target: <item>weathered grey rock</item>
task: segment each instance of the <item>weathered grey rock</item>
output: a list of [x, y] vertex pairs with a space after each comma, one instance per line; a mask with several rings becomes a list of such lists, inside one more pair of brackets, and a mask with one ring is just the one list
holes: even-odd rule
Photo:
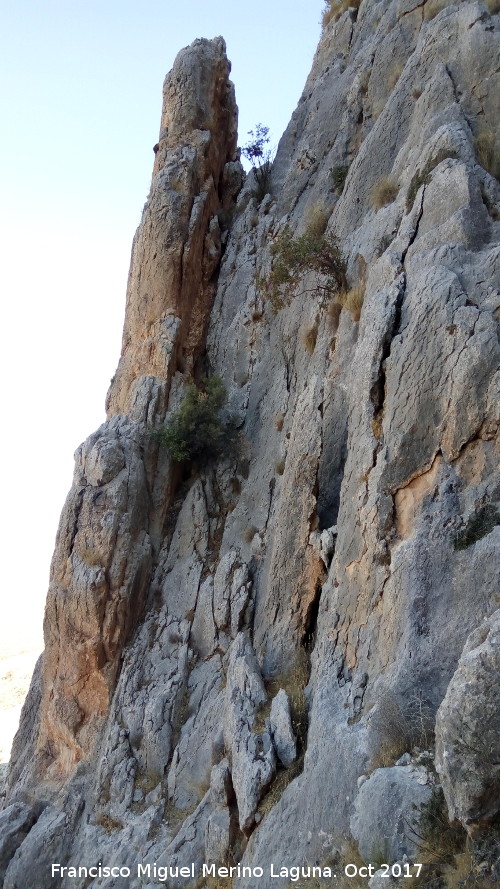
[[[26, 839], [18, 846], [6, 869], [3, 885], [3, 889], [19, 889], [24, 886], [28, 889], [50, 889], [54, 884], [51, 867], [52, 863], [66, 864], [70, 853], [71, 845], [71, 833], [66, 815], [62, 812], [48, 807], [41, 815], [29, 832]], [[26, 827], [30, 822], [26, 821]]]
[[290, 709], [290, 704], [286, 693], [282, 688], [272, 700], [270, 715], [270, 724], [271, 734], [278, 758], [285, 767], [290, 766], [295, 760], [297, 756], [297, 747], [295, 735], [292, 727]]
[[[134, 866], [139, 856], [167, 863], [198, 864], [223, 852], [265, 870], [260, 889], [271, 889], [268, 864], [321, 861], [341, 847], [355, 819], [376, 799], [398, 856], [404, 842], [395, 823], [408, 802], [430, 788], [401, 776], [420, 773], [415, 748], [428, 748], [428, 729], [456, 671], [466, 638], [498, 607], [498, 530], [495, 517], [461, 550], [459, 541], [484, 505], [494, 517], [498, 502], [500, 243], [500, 184], [476, 157], [483, 126], [498, 132], [500, 18], [474, 0], [449, 5], [430, 21], [412, 0], [365, 1], [326, 26], [303, 95], [279, 146], [267, 196], [259, 203], [253, 175], [244, 181], [235, 152], [235, 104], [222, 40], [198, 41], [181, 53], [165, 83], [165, 102], [151, 190], [133, 249], [122, 354], [108, 400], [110, 420], [78, 452], [78, 477], [64, 513], [54, 564], [58, 586], [48, 599], [44, 686], [35, 681], [14, 748], [7, 799], [55, 798], [9, 864], [8, 878], [25, 887], [22, 868], [44, 866], [46, 850], [63, 835], [63, 855], [98, 856]], [[309, 213], [319, 202], [346, 259], [348, 284], [366, 288], [359, 324], [346, 309], [331, 319], [313, 274], [307, 274], [288, 306], [274, 315], [257, 282], [270, 271], [272, 238], [287, 224], [293, 233], [305, 232]], [[241, 433], [239, 451], [181, 481], [180, 474], [149, 434], [182, 400], [186, 382], [207, 368], [223, 377], [229, 395], [228, 411]], [[303, 773], [294, 774], [279, 796], [280, 781], [259, 814], [255, 810], [275, 771], [275, 751], [263, 712], [272, 687], [302, 702]], [[383, 740], [376, 716], [387, 699], [403, 717], [403, 732], [392, 738], [394, 761], [405, 748], [412, 760], [364, 780]], [[464, 806], [487, 820], [486, 773], [482, 771]], [[372, 191], [386, 175], [395, 184], [395, 200], [378, 207]], [[386, 795], [393, 772], [402, 803], [388, 812]], [[364, 820], [366, 848], [387, 837], [372, 834], [375, 817]], [[62, 783], [65, 789], [63, 826], [55, 802]], [[339, 167], [349, 167], [341, 194]], [[71, 802], [82, 799], [85, 816]]]
[[7, 866], [17, 849], [21, 844], [37, 819], [40, 812], [28, 805], [20, 803], [15, 803], [0, 812], [0, 881], [4, 878]]
[[361, 787], [356, 798], [354, 812], [350, 823], [352, 834], [358, 843], [360, 854], [367, 863], [379, 859], [381, 855], [387, 863], [391, 864], [406, 855], [413, 860], [418, 851], [418, 827], [422, 806], [430, 800], [434, 789], [428, 773], [424, 767], [398, 766], [397, 767], [377, 769]]
[[230, 757], [232, 779], [238, 810], [240, 827], [244, 832], [251, 827], [256, 809], [265, 787], [271, 782], [276, 770], [276, 760], [271, 736], [267, 730], [257, 735], [252, 729], [257, 710], [267, 701], [267, 696], [252, 646], [247, 636], [240, 632], [231, 646], [228, 670], [228, 682], [226, 692], [226, 711], [224, 727], [225, 745]]
[[491, 822], [500, 810], [500, 688], [498, 680], [500, 673], [500, 610], [497, 610], [476, 630], [469, 636], [436, 718], [436, 766], [444, 791], [451, 819], [459, 819], [467, 830], [472, 833]]

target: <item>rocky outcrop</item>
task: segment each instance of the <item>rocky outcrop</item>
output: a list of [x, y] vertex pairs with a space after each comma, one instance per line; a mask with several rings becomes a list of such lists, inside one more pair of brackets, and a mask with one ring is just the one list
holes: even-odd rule
[[436, 763], [451, 816], [460, 820], [472, 835], [485, 828], [500, 812], [500, 691], [498, 681], [500, 673], [500, 611], [496, 610], [468, 639], [436, 718]]
[[[50, 887], [46, 856], [58, 854], [60, 863], [98, 859], [134, 868], [140, 860], [181, 867], [227, 857], [263, 869], [266, 889], [269, 863], [286, 860], [288, 866], [339, 859], [352, 828], [370, 855], [370, 825], [361, 823], [368, 788], [378, 787], [379, 811], [397, 820], [429, 794], [410, 761], [396, 767], [402, 754], [427, 747], [438, 708], [439, 767], [450, 809], [468, 824], [493, 814], [485, 787], [496, 786], [493, 760], [467, 789], [473, 754], [458, 750], [454, 739], [462, 728], [446, 715], [449, 701], [478, 722], [475, 706], [494, 664], [493, 627], [461, 655], [467, 637], [497, 609], [498, 516], [500, 240], [500, 191], [491, 139], [499, 122], [498, 49], [500, 18], [479, 1], [450, 4], [433, 17], [412, 0], [365, 1], [326, 24], [306, 87], [278, 150], [263, 198], [253, 175], [243, 178], [235, 150], [236, 112], [223, 40], [197, 41], [181, 53], [165, 82], [163, 114], [151, 190], [133, 247], [122, 354], [108, 397], [109, 420], [77, 451], [75, 481], [64, 510], [52, 568], [41, 684], [33, 685], [13, 754], [5, 806], [46, 804], [10, 861], [4, 853], [5, 887]], [[286, 225], [299, 236], [313, 216], [322, 216], [345, 256], [348, 285], [365, 293], [360, 319], [346, 308], [329, 310], [314, 275], [307, 272], [286, 306], [275, 315], [258, 284], [270, 271], [272, 239]], [[228, 390], [228, 411], [240, 434], [238, 450], [188, 474], [172, 464], [151, 433], [180, 403], [185, 384], [207, 372], [220, 374]], [[390, 812], [385, 804], [394, 775], [401, 801]], [[395, 827], [391, 849], [398, 856], [407, 847]], [[100, 883], [108, 889], [135, 885], [118, 877]], [[36, 885], [27, 879], [36, 861]], [[388, 762], [375, 771], [382, 750]], [[254, 885], [243, 875], [234, 885]], [[173, 889], [186, 883], [171, 875]]]
[[[217, 215], [230, 209], [239, 179], [235, 158], [237, 113], [223, 39], [201, 40], [179, 56], [165, 84], [161, 135], [150, 192], [133, 246], [121, 359], [107, 398], [109, 420], [77, 450], [74, 480], [59, 525], [45, 616], [45, 649], [37, 739], [25, 773], [28, 784], [33, 769], [56, 787], [72, 773], [77, 763], [90, 755], [110, 707], [123, 648], [140, 619], [152, 577], [153, 562], [173, 486], [170, 462], [150, 439], [153, 426], [165, 416], [172, 380], [193, 369], [201, 354], [214, 290], [214, 273], [220, 260], [222, 235]], [[25, 778], [16, 773], [17, 788]]]
[[352, 834], [357, 841], [360, 854], [367, 863], [382, 860], [388, 863], [399, 861], [405, 856], [415, 859], [419, 848], [419, 823], [423, 806], [429, 803], [433, 790], [432, 781], [424, 766], [416, 767], [409, 764], [375, 770], [367, 780], [362, 783], [356, 798], [354, 810], [350, 825]]

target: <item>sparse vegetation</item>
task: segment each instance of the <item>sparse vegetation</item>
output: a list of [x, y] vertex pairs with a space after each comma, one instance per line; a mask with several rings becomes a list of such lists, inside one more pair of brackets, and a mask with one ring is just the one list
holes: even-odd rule
[[409, 832], [419, 845], [419, 859], [423, 865], [421, 873], [415, 884], [418, 889], [493, 889], [499, 885], [500, 877], [500, 824], [492, 825], [487, 829], [483, 829], [475, 840], [469, 842], [466, 832], [457, 821], [450, 823], [444, 796], [440, 786], [436, 786], [428, 803], [423, 805], [418, 826], [406, 826]]
[[379, 100], [373, 104], [372, 109], [372, 118], [375, 122], [379, 118], [384, 109], [386, 104], [385, 100]]
[[108, 833], [123, 829], [123, 823], [104, 813], [100, 813], [96, 818], [95, 823], [100, 826]]
[[269, 128], [259, 123], [255, 125], [255, 129], [248, 132], [250, 139], [241, 149], [241, 154], [250, 162], [252, 166], [257, 187], [256, 192], [256, 197], [259, 203], [269, 191], [270, 177], [272, 165], [272, 152], [269, 146], [270, 139], [269, 134]]
[[200, 388], [193, 383], [188, 385], [182, 404], [157, 434], [161, 444], [168, 449], [174, 460], [180, 463], [191, 461], [201, 464], [218, 457], [227, 451], [235, 439], [235, 432], [230, 422], [224, 422], [221, 417], [221, 412], [227, 401], [227, 393], [221, 378], [217, 375], [204, 379]]
[[245, 542], [249, 544], [253, 541], [254, 537], [258, 532], [258, 529], [253, 525], [249, 525], [243, 530], [242, 534], [242, 538]]
[[359, 322], [361, 311], [364, 300], [365, 290], [365, 286], [362, 284], [358, 284], [344, 292], [339, 293], [336, 298], [341, 306], [350, 312], [354, 321]]
[[415, 748], [428, 749], [432, 747], [434, 742], [434, 715], [429, 705], [418, 695], [405, 701], [404, 706], [392, 694], [388, 693], [381, 698], [372, 720], [371, 726], [379, 746], [370, 763], [370, 767], [373, 771], [378, 768], [391, 766], [405, 753], [411, 753]]
[[298, 741], [299, 751], [305, 752], [307, 735], [308, 719], [308, 703], [304, 691], [309, 679], [310, 666], [308, 654], [304, 647], [301, 647], [292, 666], [284, 673], [268, 679], [265, 682], [266, 689], [270, 698], [274, 697], [280, 689], [284, 689], [289, 699], [292, 725]]
[[484, 0], [486, 6], [491, 14], [496, 14], [500, 12], [500, 0]]
[[500, 524], [500, 512], [493, 504], [489, 503], [480, 507], [470, 516], [465, 525], [455, 536], [454, 541], [454, 549], [458, 551], [463, 550], [472, 545], [491, 532], [496, 525]]
[[275, 313], [290, 303], [304, 275], [309, 272], [316, 273], [316, 281], [311, 289], [325, 300], [337, 292], [347, 289], [345, 261], [334, 235], [318, 234], [317, 228], [307, 229], [303, 235], [294, 238], [289, 227], [285, 227], [274, 240], [271, 247], [272, 267], [268, 277], [257, 279], [257, 285], [263, 296], [268, 299]]
[[329, 304], [328, 309], [328, 320], [331, 331], [334, 333], [337, 331], [342, 307], [340, 303], [336, 298], [332, 298]]
[[398, 193], [398, 186], [391, 177], [386, 176], [382, 176], [375, 184], [371, 192], [371, 202], [373, 207], [380, 209], [395, 201]]
[[403, 65], [400, 63], [396, 63], [391, 69], [388, 75], [387, 82], [390, 93], [394, 89], [400, 77], [403, 70]]
[[315, 348], [317, 339], [318, 329], [317, 325], [315, 324], [307, 330], [303, 332], [301, 339], [304, 347], [308, 354], [311, 355], [314, 353]]
[[294, 778], [302, 772], [307, 739], [308, 719], [308, 708], [305, 690], [309, 677], [310, 667], [308, 653], [302, 646], [295, 661], [289, 670], [282, 674], [265, 681], [266, 689], [269, 697], [268, 702], [258, 715], [254, 730], [263, 730], [266, 718], [269, 714], [271, 701], [280, 689], [284, 689], [287, 694], [290, 705], [291, 720], [297, 741], [298, 756], [294, 763], [287, 769], [279, 769], [275, 778], [271, 784], [268, 791], [259, 804], [258, 811], [263, 815], [267, 814], [279, 800], [284, 791]]
[[331, 173], [332, 182], [335, 190], [340, 195], [343, 191], [349, 168], [349, 165], [338, 165], [332, 168]]
[[434, 155], [428, 161], [421, 170], [416, 171], [411, 180], [406, 199], [406, 211], [409, 212], [413, 206], [417, 194], [421, 186], [429, 184], [432, 172], [444, 160], [449, 158], [456, 159], [458, 155], [453, 149], [442, 148]]
[[337, 21], [340, 17], [347, 9], [351, 8], [358, 10], [361, 4], [361, 0], [327, 0], [322, 15], [322, 27], [326, 28], [330, 21]]
[[489, 126], [482, 126], [479, 130], [475, 138], [474, 142], [476, 154], [479, 164], [500, 182], [500, 148], [497, 143], [495, 133]]
[[325, 234], [330, 214], [326, 209], [322, 203], [318, 202], [309, 206], [306, 212], [306, 229], [309, 234], [316, 237], [320, 237]]
[[285, 466], [285, 460], [283, 459], [278, 461], [275, 465], [275, 470], [277, 475], [281, 476], [284, 474]]
[[275, 415], [274, 421], [277, 430], [280, 431], [283, 429], [284, 421], [284, 414], [280, 412]]
[[450, 4], [451, 0], [427, 0], [424, 6], [424, 17], [426, 20], [430, 20], [437, 16], [440, 12]]

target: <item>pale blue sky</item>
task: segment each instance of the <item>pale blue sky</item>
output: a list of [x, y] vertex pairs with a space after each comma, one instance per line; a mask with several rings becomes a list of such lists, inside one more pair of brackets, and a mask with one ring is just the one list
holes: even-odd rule
[[104, 396], [118, 360], [131, 243], [149, 187], [160, 116], [163, 79], [179, 50], [197, 37], [225, 36], [240, 113], [240, 143], [257, 121], [269, 126], [276, 143], [300, 97], [318, 40], [323, 0], [254, 0], [250, 3], [154, 0], [1, 0], [1, 28], [0, 248], [2, 267], [2, 323], [5, 339], [0, 354], [3, 387], [3, 415], [6, 431], [0, 438], [4, 490], [2, 539], [3, 623], [0, 627], [0, 644], [14, 640], [14, 629], [26, 636], [38, 631], [48, 580], [48, 570], [59, 514], [71, 482], [73, 449], [104, 420]]

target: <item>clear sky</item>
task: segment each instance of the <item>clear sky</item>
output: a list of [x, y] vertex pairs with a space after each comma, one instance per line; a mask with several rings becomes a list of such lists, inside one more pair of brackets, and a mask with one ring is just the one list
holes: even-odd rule
[[254, 0], [247, 4], [233, 0], [29, 0], [0, 0], [1, 34], [0, 237], [3, 341], [0, 357], [3, 429], [0, 441], [2, 476], [2, 607], [0, 625], [0, 651], [39, 639], [49, 568], [59, 516], [72, 477], [73, 451], [104, 419], [104, 397], [119, 356], [131, 242], [148, 191], [159, 126], [163, 80], [179, 49], [200, 37], [225, 36], [240, 113], [240, 143], [257, 121], [270, 127], [274, 143], [278, 141], [302, 92], [319, 36], [323, 0]]

